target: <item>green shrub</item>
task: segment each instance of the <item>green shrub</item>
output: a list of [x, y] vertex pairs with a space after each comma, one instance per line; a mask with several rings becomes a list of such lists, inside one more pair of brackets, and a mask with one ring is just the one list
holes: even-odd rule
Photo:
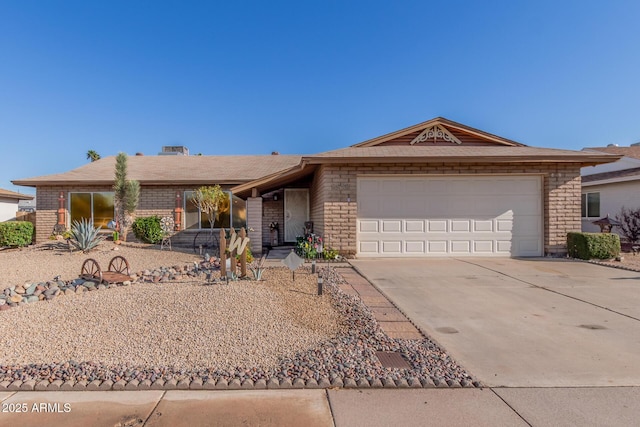
[[70, 243], [77, 249], [85, 253], [96, 247], [101, 242], [107, 237], [100, 234], [100, 228], [93, 225], [93, 221], [82, 217], [81, 221], [74, 221], [72, 225]]
[[609, 259], [614, 258], [619, 255], [621, 249], [619, 235], [612, 233], [589, 233], [571, 232], [567, 234], [567, 245], [569, 256], [575, 258], [587, 260], [592, 259]]
[[9, 221], [0, 223], [0, 247], [22, 247], [31, 244], [34, 236], [34, 227], [32, 223], [27, 221]]
[[161, 225], [161, 218], [156, 215], [155, 216], [145, 217], [140, 217], [135, 220], [132, 227], [134, 234], [138, 239], [148, 243], [152, 243], [153, 244], [161, 242], [163, 237], [163, 231]]
[[326, 260], [334, 260], [338, 258], [339, 252], [339, 251], [334, 249], [328, 248], [324, 248], [323, 253], [323, 258]]

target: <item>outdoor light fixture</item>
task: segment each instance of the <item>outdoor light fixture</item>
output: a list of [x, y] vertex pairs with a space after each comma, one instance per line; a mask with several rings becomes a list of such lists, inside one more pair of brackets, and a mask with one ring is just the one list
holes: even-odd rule
[[278, 194], [274, 194], [273, 199], [273, 201], [278, 201]]
[[320, 275], [318, 278], [318, 294], [319, 296], [323, 294], [323, 279]]

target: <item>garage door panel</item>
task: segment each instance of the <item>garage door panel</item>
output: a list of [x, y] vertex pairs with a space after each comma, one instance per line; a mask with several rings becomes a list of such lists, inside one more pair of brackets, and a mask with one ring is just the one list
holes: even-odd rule
[[358, 182], [358, 192], [362, 194], [362, 193], [367, 194], [372, 194], [379, 193], [379, 180], [363, 180]]
[[423, 233], [425, 229], [425, 221], [419, 220], [421, 221], [415, 220], [408, 220], [404, 222], [405, 226], [405, 231], [408, 233]]
[[511, 253], [512, 242], [509, 240], [500, 240], [496, 242], [497, 244], [497, 252], [500, 253]]
[[527, 235], [532, 236], [530, 235], [536, 236], [540, 234], [541, 230], [540, 224], [532, 220], [528, 221], [527, 220], [518, 218], [517, 220], [512, 222], [512, 231], [514, 234], [526, 236]]
[[405, 253], [410, 254], [414, 254], [416, 255], [425, 253], [425, 241], [405, 241]]
[[477, 220], [473, 221], [473, 231], [476, 232], [492, 232], [494, 228], [494, 224], [493, 220]]
[[416, 177], [412, 176], [403, 178], [375, 177], [359, 177], [358, 182], [358, 247], [360, 255], [409, 256], [445, 256], [449, 255], [486, 256], [534, 256], [542, 254], [542, 189], [540, 176], [502, 176]]
[[400, 254], [403, 252], [401, 251], [402, 245], [402, 241], [398, 240], [394, 241], [383, 241], [381, 247], [382, 248], [381, 252], [384, 254]]
[[459, 232], [468, 232], [470, 229], [470, 221], [468, 220], [451, 220], [450, 223], [450, 229], [452, 233]]
[[407, 216], [417, 217], [419, 215], [424, 217], [427, 210], [427, 201], [423, 197], [417, 196], [409, 196], [402, 201], [403, 212], [400, 213], [406, 217]]
[[534, 200], [531, 196], [528, 197], [520, 195], [518, 196], [514, 196], [510, 199], [512, 204], [512, 208], [515, 215], [540, 215], [542, 207], [538, 200]]
[[440, 255], [444, 255], [448, 253], [448, 242], [445, 240], [438, 241], [436, 240], [431, 240], [429, 241], [428, 242], [428, 252], [432, 254]]
[[363, 220], [359, 221], [359, 231], [363, 233], [377, 233], [379, 230], [379, 221], [373, 220]]
[[387, 179], [379, 181], [379, 192], [385, 195], [392, 194], [400, 194], [404, 192], [404, 185], [403, 180], [399, 179]]
[[379, 216], [379, 204], [380, 206], [379, 200], [371, 199], [358, 200], [358, 215], [362, 218], [371, 218]]
[[442, 179], [435, 179], [431, 180], [426, 180], [425, 185], [426, 194], [433, 195], [447, 195], [450, 191], [446, 180]]
[[359, 253], [363, 254], [376, 255], [380, 252], [379, 249], [379, 242], [377, 241], [360, 241], [358, 246], [359, 252]]
[[513, 228], [513, 221], [508, 219], [500, 219], [496, 221], [496, 231], [501, 232], [511, 232]]
[[402, 230], [401, 224], [402, 224], [400, 220], [385, 220], [383, 221], [382, 222], [382, 227], [381, 232], [385, 233], [394, 232], [401, 232]]
[[471, 242], [469, 241], [457, 241], [453, 240], [455, 241], [451, 241], [451, 253], [454, 254], [466, 254], [470, 253], [471, 246]]
[[428, 223], [428, 231], [431, 232], [445, 232], [447, 231], [447, 227], [448, 221], [446, 220], [429, 220]]
[[489, 255], [493, 253], [494, 252], [494, 248], [493, 241], [491, 240], [486, 241], [482, 240], [475, 240], [473, 243], [473, 249], [474, 253], [483, 253]]
[[425, 194], [427, 183], [422, 180], [411, 180], [406, 182], [403, 190], [405, 194], [409, 195], [413, 195], [420, 196]]
[[523, 256], [535, 256], [540, 250], [540, 242], [536, 239], [523, 239], [518, 242], [518, 252]]

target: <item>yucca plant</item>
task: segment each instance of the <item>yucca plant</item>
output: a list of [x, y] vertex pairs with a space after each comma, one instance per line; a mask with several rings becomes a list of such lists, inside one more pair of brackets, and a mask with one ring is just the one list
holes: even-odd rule
[[84, 217], [79, 221], [74, 221], [72, 225], [70, 243], [77, 249], [85, 253], [96, 247], [101, 242], [107, 237], [99, 233], [100, 229], [94, 226], [92, 220], [88, 220]]

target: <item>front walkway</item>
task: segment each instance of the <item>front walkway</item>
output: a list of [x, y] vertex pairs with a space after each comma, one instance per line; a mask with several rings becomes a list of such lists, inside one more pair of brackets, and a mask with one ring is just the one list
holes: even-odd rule
[[78, 392], [0, 392], [0, 426], [18, 426], [25, 427], [46, 425], [50, 427], [86, 426], [105, 427], [176, 426], [180, 425], [197, 426], [320, 426], [354, 427], [361, 426], [373, 427], [395, 425], [408, 426], [524, 426], [528, 425], [551, 426], [635, 426], [640, 418], [640, 388], [599, 388], [432, 389], [414, 389], [392, 390], [380, 389], [358, 390], [353, 389], [234, 391], [132, 391]]

